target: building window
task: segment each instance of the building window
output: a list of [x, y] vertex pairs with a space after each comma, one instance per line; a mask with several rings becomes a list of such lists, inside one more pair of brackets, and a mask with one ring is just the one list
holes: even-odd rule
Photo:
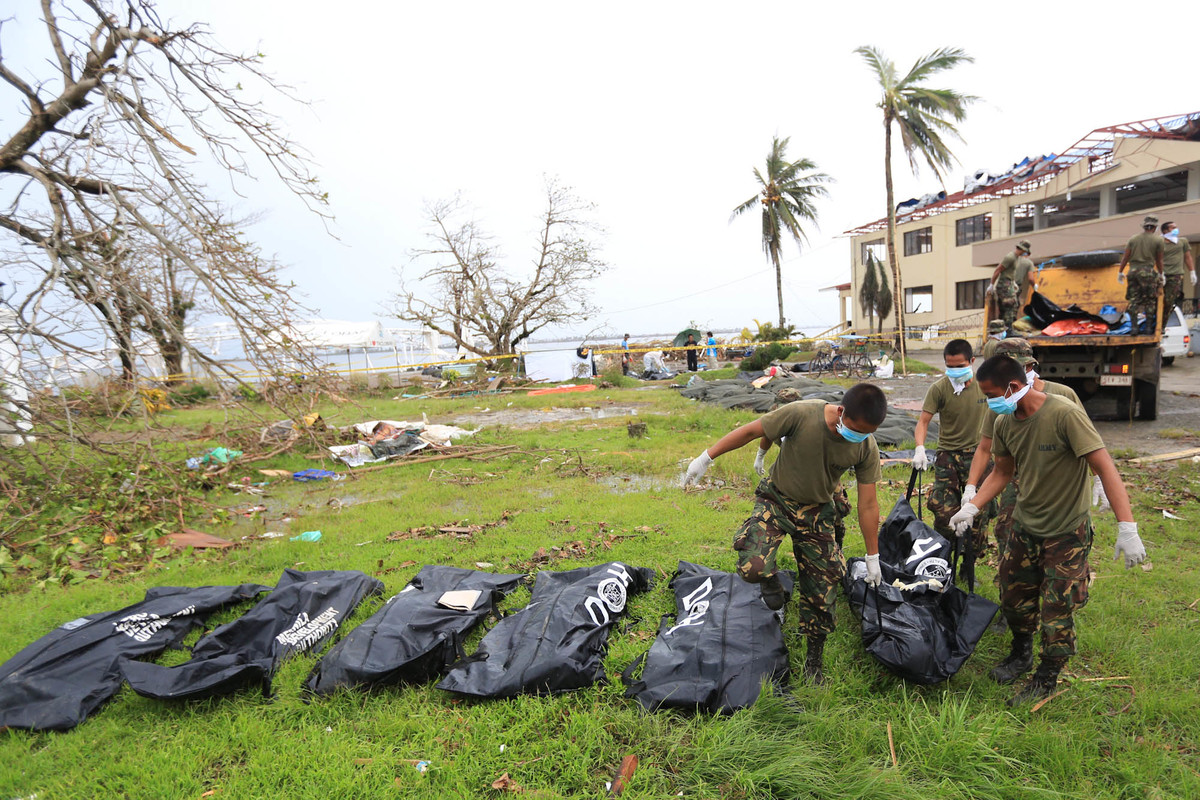
[[932, 311], [932, 285], [908, 288], [905, 289], [905, 313], [924, 313]]
[[933, 248], [932, 235], [932, 227], [928, 227], [917, 230], [904, 233], [904, 256], [910, 256], [931, 252]]
[[1054, 227], [1092, 220], [1099, 219], [1100, 198], [1098, 191], [1074, 196], [1069, 200], [1061, 199], [1043, 204], [1044, 227]]
[[869, 255], [873, 255], [877, 263], [883, 264], [887, 262], [885, 239], [881, 238], [879, 239], [861, 243], [861, 256], [860, 263], [864, 265], [868, 264], [868, 259]]
[[984, 278], [976, 280], [956, 282], [956, 310], [970, 310], [985, 308], [985, 295], [989, 280]]
[[956, 220], [956, 246], [962, 246], [981, 241], [991, 239], [991, 226], [992, 218], [990, 213]]
[[1012, 229], [1011, 233], [1014, 235], [1025, 233], [1033, 232], [1036, 209], [1034, 204], [1028, 203], [1011, 206], [1012, 220]]
[[1116, 188], [1116, 210], [1118, 214], [1130, 213], [1156, 207], [1185, 201], [1187, 197], [1187, 171], [1186, 170], [1152, 178], [1145, 178], [1133, 183]]

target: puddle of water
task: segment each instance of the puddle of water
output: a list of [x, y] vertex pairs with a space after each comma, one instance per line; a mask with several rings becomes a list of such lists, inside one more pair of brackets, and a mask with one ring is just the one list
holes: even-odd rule
[[661, 478], [634, 474], [616, 474], [597, 479], [598, 484], [607, 488], [611, 493], [618, 494], [645, 492], [659, 492], [671, 488], [673, 484]]

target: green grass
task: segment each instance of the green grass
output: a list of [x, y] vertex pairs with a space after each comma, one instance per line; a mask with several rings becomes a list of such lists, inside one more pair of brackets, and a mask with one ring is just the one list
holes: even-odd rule
[[[1006, 639], [989, 632], [960, 673], [944, 685], [918, 688], [891, 677], [864, 654], [853, 615], [842, 599], [827, 650], [828, 687], [816, 689], [793, 677], [789, 689], [731, 717], [645, 712], [623, 696], [616, 674], [649, 645], [661, 615], [674, 608], [667, 579], [679, 558], [730, 570], [732, 534], [751, 509], [752, 452], [727, 454], [709, 471], [722, 487], [683, 494], [673, 482], [702, 447], [755, 415], [694, 404], [666, 388], [527, 398], [519, 394], [395, 402], [387, 395], [319, 409], [335, 425], [372, 417], [449, 421], [480, 408], [577, 407], [637, 403], [649, 438], [629, 439], [623, 417], [591, 419], [538, 429], [486, 427], [476, 442], [518, 445], [524, 454], [481, 463], [462, 460], [399, 465], [334, 483], [272, 485], [265, 501], [274, 516], [288, 511], [287, 533], [322, 529], [322, 542], [257, 541], [222, 555], [178, 554], [136, 578], [34, 590], [10, 578], [0, 599], [0, 660], [68, 619], [137, 602], [147, 586], [275, 581], [284, 567], [359, 569], [381, 577], [389, 594], [398, 591], [422, 564], [492, 562], [497, 570], [522, 569], [536, 550], [581, 541], [589, 556], [553, 562], [557, 570], [618, 559], [659, 572], [654, 590], [631, 601], [630, 628], [614, 633], [605, 665], [612, 682], [560, 697], [466, 702], [425, 685], [368, 694], [352, 691], [305, 704], [298, 689], [318, 655], [293, 658], [277, 675], [271, 700], [252, 693], [189, 704], [156, 703], [125, 691], [83, 725], [66, 734], [0, 732], [0, 797], [38, 797], [215, 798], [500, 797], [490, 786], [505, 771], [532, 797], [600, 797], [623, 756], [632, 752], [641, 760], [626, 797], [853, 798], [1184, 798], [1200, 796], [1200, 661], [1196, 521], [1200, 519], [1200, 475], [1192, 464], [1127, 472], [1153, 569], [1127, 571], [1110, 560], [1116, 525], [1110, 514], [1098, 518], [1091, 602], [1078, 616], [1080, 652], [1068, 667], [1078, 677], [1130, 676], [1117, 681], [1077, 682], [1037, 713], [1006, 708], [1011, 689], [991, 683], [986, 671], [1006, 650]], [[389, 532], [425, 525], [497, 521], [505, 511], [521, 513], [467, 541], [431, 538], [386, 542]], [[221, 412], [203, 408], [169, 412], [158, 421], [173, 429], [197, 428]], [[881, 486], [881, 506], [891, 508], [907, 475], [890, 467]], [[240, 517], [230, 525], [200, 524], [203, 529], [234, 537], [264, 528]], [[256, 467], [302, 468], [321, 464], [290, 453]], [[797, 676], [804, 649], [790, 620], [786, 632]], [[864, 552], [852, 514], [846, 551]], [[981, 592], [995, 598], [991, 570], [981, 568]], [[511, 612], [529, 602], [524, 588], [503, 604]], [[354, 626], [380, 606], [373, 600], [346, 623]], [[1166, 520], [1154, 507], [1166, 504], [1187, 522]], [[236, 507], [242, 499], [215, 493], [212, 498]], [[185, 661], [187, 652], [171, 652], [161, 663]], [[430, 771], [418, 773], [411, 760], [430, 760]], [[209, 624], [230, 620], [245, 608], [225, 613]], [[889, 756], [889, 723], [898, 763]]]

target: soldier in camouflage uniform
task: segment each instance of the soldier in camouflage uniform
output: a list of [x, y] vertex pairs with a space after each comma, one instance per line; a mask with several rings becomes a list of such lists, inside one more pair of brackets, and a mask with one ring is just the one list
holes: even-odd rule
[[1095, 428], [1082, 409], [1061, 398], [1041, 392], [1027, 382], [1024, 367], [1007, 355], [997, 355], [982, 364], [976, 377], [991, 409], [999, 415], [994, 424], [993, 449], [996, 465], [971, 502], [966, 502], [950, 521], [959, 536], [969, 530], [982, 505], [997, 496], [1018, 469], [1022, 477], [1010, 539], [1000, 566], [1002, 611], [1013, 633], [1011, 653], [992, 670], [992, 677], [1001, 684], [1011, 683], [1032, 667], [1032, 636], [1040, 627], [1041, 649], [1038, 670], [1008, 702], [1014, 705], [1050, 695], [1067, 660], [1077, 651], [1073, 613], [1087, 601], [1088, 558], [1092, 544], [1088, 467], [1100, 476], [1119, 524], [1114, 557], [1124, 556], [1128, 568], [1146, 558], [1124, 485]]
[[1163, 311], [1164, 309], [1164, 323], [1171, 318], [1173, 309], [1178, 306], [1184, 295], [1184, 278], [1185, 266], [1190, 278], [1190, 282], [1193, 287], [1197, 284], [1194, 259], [1189, 240], [1181, 236], [1176, 223], [1168, 221], [1162, 224], [1161, 230], [1165, 241], [1163, 263], [1163, 269], [1165, 277]]
[[[979, 441], [979, 431], [987, 409], [986, 400], [973, 379], [972, 366], [974, 355], [970, 343], [963, 339], [954, 339], [945, 345], [943, 356], [946, 367], [946, 375], [931, 385], [926, 394], [914, 435], [916, 448], [912, 464], [915, 469], [924, 470], [933, 465], [934, 482], [927, 504], [934, 515], [934, 528], [945, 537], [954, 538], [948, 521], [960, 507], [962, 491], [967, 483], [973, 456]], [[977, 517], [973, 531], [975, 555], [982, 553], [987, 543], [986, 525], [990, 517], [990, 507]], [[940, 430], [937, 454], [931, 462], [924, 445], [929, 426], [935, 414], [939, 417]]]
[[1028, 240], [1020, 240], [1014, 250], [1005, 256], [994, 272], [991, 285], [997, 302], [998, 309], [1006, 329], [1011, 329], [1013, 323], [1019, 314], [1028, 290], [1029, 275], [1033, 269], [1033, 264], [1029, 257], [1031, 246]]
[[[1125, 280], [1125, 266], [1130, 265], [1126, 295], [1133, 333], [1154, 334], [1157, 330], [1157, 299], [1165, 279], [1163, 275], [1163, 259], [1165, 252], [1165, 241], [1155, 231], [1159, 219], [1153, 215], [1147, 215], [1143, 222], [1143, 232], [1130, 238], [1118, 268], [1119, 280]], [[1145, 315], [1145, 322], [1139, 326], [1137, 320], [1139, 311]]]
[[836, 589], [846, 565], [838, 539], [839, 516], [849, 511], [848, 498], [839, 502], [840, 476], [853, 467], [857, 483], [858, 519], [866, 547], [867, 583], [877, 586], [881, 579], [877, 541], [879, 514], [876, 484], [881, 475], [879, 451], [871, 435], [885, 419], [888, 404], [881, 390], [870, 384], [858, 384], [846, 392], [839, 406], [820, 400], [793, 401], [726, 435], [691, 462], [683, 482], [684, 487], [700, 479], [717, 456], [759, 440], [756, 469], [761, 469], [767, 450], [777, 442], [780, 452], [769, 473], [756, 488], [753, 514], [736, 532], [733, 545], [738, 557], [737, 573], [749, 582], [761, 584], [764, 602], [772, 609], [781, 609], [787, 599], [777, 576], [777, 552], [785, 536], [791, 536], [798, 572], [795, 589], [799, 627], [808, 640], [804, 674], [814, 683], [823, 683], [823, 649], [827, 634], [833, 630]]

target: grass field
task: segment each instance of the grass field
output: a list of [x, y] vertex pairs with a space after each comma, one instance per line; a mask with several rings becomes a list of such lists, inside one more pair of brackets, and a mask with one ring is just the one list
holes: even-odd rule
[[[640, 763], [625, 797], [760, 798], [1200, 798], [1200, 582], [1196, 576], [1199, 472], [1190, 462], [1172, 469], [1124, 469], [1153, 568], [1128, 570], [1110, 560], [1116, 529], [1111, 513], [1097, 519], [1092, 600], [1078, 617], [1080, 644], [1068, 690], [1035, 713], [1004, 705], [1012, 689], [992, 684], [986, 672], [1007, 650], [1007, 639], [989, 632], [959, 675], [937, 687], [915, 687], [890, 676], [864, 654], [854, 618], [843, 598], [827, 651], [828, 686], [814, 689], [799, 677], [804, 648], [788, 625], [794, 676], [786, 692], [766, 692], [755, 707], [726, 718], [667, 712], [648, 714], [623, 696], [617, 673], [649, 646], [661, 615], [674, 609], [668, 579], [679, 559], [731, 570], [730, 538], [751, 507], [752, 451], [719, 458], [709, 475], [721, 485], [687, 494], [675, 487], [683, 467], [706, 445], [753, 414], [698, 406], [664, 387], [534, 398], [514, 395], [430, 401], [371, 399], [321, 410], [334, 425], [376, 417], [453, 422], [459, 414], [505, 409], [636, 404], [649, 438], [630, 439], [621, 415], [531, 429], [486, 427], [474, 443], [518, 445], [519, 454], [478, 462], [463, 460], [392, 466], [336, 483], [271, 485], [265, 500], [269, 518], [290, 514], [290, 524], [267, 523], [267, 530], [324, 532], [319, 544], [264, 539], [222, 554], [180, 553], [140, 576], [39, 590], [10, 578], [0, 601], [0, 661], [65, 621], [138, 602], [147, 586], [257, 582], [273, 585], [283, 569], [358, 569], [381, 578], [392, 595], [424, 564], [495, 564], [494, 571], [525, 571], [538, 548], [570, 554], [548, 568], [565, 569], [613, 560], [654, 568], [660, 578], [652, 591], [631, 601], [632, 626], [614, 631], [606, 663], [611, 682], [560, 697], [468, 702], [426, 686], [339, 695], [309, 703], [300, 696], [301, 683], [319, 654], [294, 658], [277, 673], [273, 699], [250, 693], [186, 705], [141, 699], [126, 689], [79, 728], [65, 734], [0, 732], [0, 798], [300, 798], [501, 797], [514, 791], [490, 788], [506, 772], [528, 798], [601, 797], [624, 755], [637, 754]], [[388, 533], [424, 526], [497, 522], [507, 514], [508, 522], [462, 539], [419, 536], [387, 543]], [[264, 523], [231, 516], [236, 522], [191, 524], [232, 539], [264, 530]], [[164, 415], [169, 428], [198, 428], [221, 412], [201, 409]], [[888, 468], [880, 503], [889, 510], [908, 476], [900, 468]], [[295, 469], [321, 465], [293, 452], [255, 467]], [[861, 555], [864, 547], [852, 514], [846, 551]], [[522, 588], [504, 601], [506, 611], [524, 607], [530, 592]], [[366, 603], [347, 624], [355, 625], [379, 608], [381, 600]], [[982, 593], [995, 597], [990, 568], [982, 568]], [[209, 620], [212, 626], [245, 612], [244, 606]], [[162, 656], [168, 665], [186, 660], [185, 650]], [[232, 506], [246, 499], [213, 493]], [[1163, 519], [1166, 504], [1182, 521]]]

